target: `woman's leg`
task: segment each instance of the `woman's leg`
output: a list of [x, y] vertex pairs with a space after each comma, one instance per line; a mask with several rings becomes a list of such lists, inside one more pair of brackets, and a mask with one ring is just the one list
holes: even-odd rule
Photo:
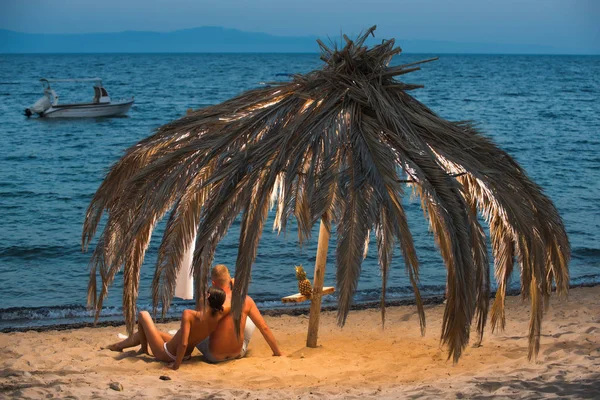
[[138, 317], [139, 337], [140, 338], [141, 350], [147, 354], [148, 346], [152, 351], [154, 357], [162, 361], [170, 362], [173, 361], [166, 353], [163, 348], [165, 341], [161, 333], [154, 324], [150, 315], [147, 311], [141, 311]]
[[[140, 332], [138, 331], [133, 335], [122, 341], [109, 345], [104, 348], [114, 351], [122, 351], [128, 348], [135, 347], [141, 344]], [[164, 332], [159, 332], [164, 341], [167, 342], [172, 339], [172, 335]], [[146, 348], [146, 354], [147, 352], [147, 346]]]
[[106, 347], [108, 349], [114, 351], [121, 351], [127, 348], [134, 347], [140, 345], [140, 337], [139, 332], [136, 332], [135, 334], [122, 341], [112, 344]]
[[139, 351], [139, 353], [145, 354], [149, 354], [148, 349], [148, 345], [144, 329], [141, 323], [142, 317], [142, 312], [140, 312], [138, 316], [138, 336], [140, 343], [141, 347]]

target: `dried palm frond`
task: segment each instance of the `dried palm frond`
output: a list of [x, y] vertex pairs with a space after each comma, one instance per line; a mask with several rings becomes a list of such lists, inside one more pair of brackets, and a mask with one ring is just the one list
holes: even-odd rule
[[[570, 249], [564, 226], [553, 204], [514, 161], [468, 123], [445, 121], [407, 93], [421, 86], [397, 81], [395, 77], [417, 70], [419, 62], [390, 67], [391, 58], [401, 51], [391, 39], [369, 48], [363, 44], [375, 26], [353, 41], [345, 36], [345, 47], [330, 49], [319, 41], [324, 68], [304, 75], [294, 75], [291, 81], [251, 90], [221, 104], [197, 110], [161, 128], [152, 136], [129, 149], [124, 157], [114, 165], [91, 202], [84, 223], [82, 246], [87, 249], [105, 210], [109, 216], [91, 262], [88, 303], [98, 312], [117, 271], [124, 269], [124, 312], [129, 332], [133, 330], [140, 269], [154, 225], [172, 209], [159, 252], [153, 287], [154, 306], [168, 308], [183, 255], [191, 242], [195, 240], [193, 267], [198, 302], [203, 298], [215, 249], [236, 217], [242, 215], [233, 299], [233, 313], [238, 320], [248, 288], [251, 270], [270, 205], [276, 206], [275, 229], [284, 232], [290, 217], [296, 218], [300, 243], [310, 237], [313, 226], [324, 215], [337, 226], [337, 284], [339, 296], [338, 322], [344, 325], [356, 289], [370, 233], [374, 229], [382, 277], [382, 319], [385, 311], [386, 283], [394, 246], [399, 245], [416, 298], [423, 333], [426, 325], [419, 289], [419, 266], [402, 201], [406, 181], [420, 198], [422, 207], [447, 269], [447, 301], [440, 338], [456, 362], [469, 341], [470, 327], [475, 317], [480, 342], [488, 315], [490, 280], [485, 233], [477, 218], [479, 212], [489, 225], [498, 291], [491, 311], [492, 327], [504, 327], [504, 298], [515, 260], [520, 265], [522, 296], [531, 298], [530, 357], [537, 355], [543, 307], [555, 282], [559, 294], [568, 291]], [[103, 282], [99, 297], [96, 292], [96, 271]]]

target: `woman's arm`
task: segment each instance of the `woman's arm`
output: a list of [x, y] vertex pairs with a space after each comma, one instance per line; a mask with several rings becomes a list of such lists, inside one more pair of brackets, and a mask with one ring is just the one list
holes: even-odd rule
[[183, 310], [180, 330], [181, 334], [180, 341], [178, 345], [176, 355], [176, 359], [172, 366], [172, 370], [177, 370], [181, 364], [187, 350], [189, 336], [191, 327], [191, 322], [195, 311], [189, 310]]

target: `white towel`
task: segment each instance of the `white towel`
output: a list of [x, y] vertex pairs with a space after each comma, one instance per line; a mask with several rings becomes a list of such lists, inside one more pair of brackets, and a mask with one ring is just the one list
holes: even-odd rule
[[195, 245], [196, 235], [194, 235], [184, 254], [181, 267], [178, 273], [176, 281], [175, 293], [174, 296], [182, 299], [189, 300], [194, 298], [194, 284], [192, 274], [192, 264]]

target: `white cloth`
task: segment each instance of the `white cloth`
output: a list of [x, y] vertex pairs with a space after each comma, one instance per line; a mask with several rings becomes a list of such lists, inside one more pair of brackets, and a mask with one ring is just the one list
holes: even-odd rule
[[192, 265], [195, 246], [196, 235], [194, 235], [184, 254], [181, 267], [180, 268], [177, 276], [174, 296], [182, 299], [189, 300], [194, 298], [194, 283], [192, 275]]
[[244, 331], [244, 341], [243, 346], [241, 350], [240, 355], [238, 358], [242, 358], [246, 355], [249, 343], [251, 339], [256, 327], [253, 321], [248, 317], [247, 316], [246, 325]]

